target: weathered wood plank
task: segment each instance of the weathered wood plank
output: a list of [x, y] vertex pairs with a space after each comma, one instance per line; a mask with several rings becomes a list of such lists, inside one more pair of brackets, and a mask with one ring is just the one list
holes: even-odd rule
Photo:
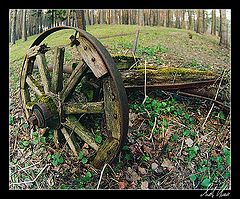
[[38, 84], [37, 83], [37, 82], [33, 77], [32, 75], [28, 75], [26, 79], [26, 81], [28, 85], [38, 96], [42, 96], [44, 93], [43, 88]]
[[97, 151], [99, 148], [95, 141], [94, 136], [90, 131], [80, 124], [77, 119], [72, 115], [68, 115], [70, 116], [66, 117], [66, 123], [65, 121], [64, 125], [70, 128], [85, 142], [90, 146]]
[[63, 102], [64, 102], [69, 95], [75, 88], [83, 76], [84, 72], [87, 68], [87, 65], [83, 62], [81, 61], [78, 65], [74, 70], [69, 78], [67, 82], [64, 86], [61, 92], [60, 93], [61, 98]]
[[119, 140], [120, 140], [121, 134], [121, 119], [119, 111], [120, 107], [120, 104], [118, 100], [117, 99], [115, 87], [110, 77], [106, 77], [103, 81], [103, 85], [104, 101], [104, 106], [106, 122], [106, 125], [108, 129], [112, 134], [113, 137]]
[[73, 152], [74, 155], [77, 156], [78, 156], [78, 154], [75, 146], [72, 140], [71, 139], [71, 138], [66, 129], [63, 127], [61, 130], [70, 148]]
[[63, 47], [57, 47], [55, 53], [54, 57], [54, 61], [52, 77], [52, 90], [55, 94], [56, 93], [60, 92], [63, 88], [63, 70], [64, 56], [65, 48]]
[[20, 90], [21, 94], [21, 97], [23, 108], [26, 118], [29, 118], [30, 114], [28, 109], [27, 107], [27, 103], [30, 102], [31, 102], [30, 95], [29, 91], [26, 89], [21, 88]]
[[34, 46], [28, 49], [27, 50], [26, 54], [28, 58], [34, 57], [38, 54], [38, 50], [39, 51], [41, 47], [39, 46]]
[[38, 65], [39, 71], [41, 78], [42, 83], [44, 88], [45, 93], [49, 92], [50, 90], [51, 81], [50, 76], [47, 65], [46, 61], [45, 54], [44, 54], [41, 53], [36, 55], [36, 60]]
[[117, 139], [113, 138], [110, 138], [104, 142], [100, 147], [93, 161], [93, 166], [97, 168], [100, 169], [105, 165], [103, 164], [108, 163], [116, 156], [116, 152], [119, 145], [119, 141]]
[[104, 111], [104, 103], [102, 102], [86, 102], [84, 103], [67, 103], [63, 104], [63, 110], [65, 114], [73, 114], [90, 113], [103, 113]]
[[108, 72], [107, 68], [104, 62], [94, 47], [88, 40], [83, 37], [80, 36], [79, 41], [80, 41], [80, 45], [75, 47], [77, 48], [77, 50], [81, 55], [81, 56], [86, 63], [90, 68], [96, 77], [98, 78], [104, 75]]

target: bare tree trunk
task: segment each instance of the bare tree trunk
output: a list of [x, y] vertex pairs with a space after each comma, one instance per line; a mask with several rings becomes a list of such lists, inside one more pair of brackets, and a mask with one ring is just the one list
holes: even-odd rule
[[90, 14], [90, 17], [91, 25], [94, 25], [95, 23], [94, 14], [94, 10], [89, 10]]
[[76, 10], [77, 22], [77, 27], [86, 31], [86, 24], [84, 16], [84, 10]]
[[71, 16], [71, 9], [67, 9], [67, 26], [70, 26], [71, 24], [71, 20], [70, 22]]
[[211, 28], [211, 34], [216, 35], [216, 9], [213, 9], [212, 12]]
[[86, 23], [86, 26], [90, 24], [89, 21], [89, 10], [84, 10], [84, 15]]
[[175, 28], [179, 28], [180, 29], [181, 28], [180, 19], [180, 10], [176, 9], [178, 10], [175, 10], [175, 17], [176, 19], [175, 24]]
[[220, 12], [220, 18], [221, 30], [220, 30], [221, 32], [220, 43], [219, 43], [221, 46], [228, 47], [227, 36], [227, 26], [226, 13], [226, 9], [221, 9]]
[[143, 9], [139, 9], [139, 24], [140, 26], [144, 26], [144, 10]]
[[43, 14], [41, 8], [39, 11], [38, 9], [38, 13], [39, 27], [39, 33], [43, 32], [42, 22], [43, 18]]
[[203, 21], [202, 10], [200, 9], [198, 10], [197, 11], [197, 31], [195, 32], [199, 33], [202, 33], [203, 31]]
[[112, 20], [111, 22], [114, 26], [116, 23], [116, 13], [115, 9], [112, 9], [111, 12], [112, 18], [111, 16]]
[[17, 16], [17, 10], [16, 8], [13, 12], [13, 17], [12, 26], [11, 30], [12, 28], [11, 33], [11, 40], [12, 44], [15, 44], [16, 38], [16, 22], [17, 18], [16, 20]]
[[11, 33], [12, 29], [11, 31], [12, 23], [12, 9], [9, 9], [9, 42], [11, 42]]
[[186, 29], [185, 16], [186, 10], [184, 9], [182, 10], [182, 14], [181, 27], [182, 29]]
[[22, 40], [25, 41], [27, 40], [27, 36], [26, 23], [26, 9], [23, 9], [23, 13], [22, 26]]
[[167, 10], [167, 19], [166, 26], [169, 27], [173, 27], [173, 11], [171, 10]]
[[203, 23], [202, 28], [202, 33], [205, 33], [206, 31], [206, 23], [207, 23], [205, 15], [205, 11], [203, 8], [202, 12], [202, 16], [203, 20], [202, 19]]
[[192, 10], [188, 10], [188, 28], [189, 30], [193, 30], [193, 16], [192, 15], [193, 11]]

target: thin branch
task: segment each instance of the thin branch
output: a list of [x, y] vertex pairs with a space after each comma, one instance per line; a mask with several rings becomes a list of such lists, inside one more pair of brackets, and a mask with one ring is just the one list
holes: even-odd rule
[[98, 180], [97, 190], [98, 190], [100, 185], [103, 174], [103, 173], [105, 169], [108, 164], [105, 163], [101, 172], [99, 182]]
[[145, 74], [144, 87], [144, 94], [145, 96], [143, 101], [142, 104], [144, 104], [146, 100], [147, 96], [146, 86], [147, 82], [147, 78], [146, 65], [146, 59], [145, 62]]
[[35, 182], [42, 173], [46, 168], [46, 167], [50, 165], [48, 164], [45, 165], [45, 166], [38, 174], [34, 179], [30, 181], [26, 181], [14, 183], [9, 184], [11, 185], [17, 185], [31, 183]]
[[[205, 120], [202, 125], [202, 129], [203, 129], [210, 115], [215, 104], [214, 105], [214, 101], [213, 103], [205, 119]], [[217, 98], [221, 83], [222, 83], [223, 78], [226, 68], [223, 72], [222, 77], [221, 75], [221, 79], [219, 83], [218, 88], [216, 92], [216, 94], [214, 100], [218, 99]]]

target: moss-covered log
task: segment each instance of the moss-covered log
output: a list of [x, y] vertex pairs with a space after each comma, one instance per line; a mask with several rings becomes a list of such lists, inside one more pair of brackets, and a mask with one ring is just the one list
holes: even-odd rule
[[[208, 71], [204, 71], [200, 70], [184, 68], [164, 67], [165, 68], [161, 67], [149, 66], [151, 67], [147, 67], [146, 71], [147, 75], [147, 82], [146, 82], [148, 87], [153, 87], [158, 86], [163, 89], [164, 89], [165, 86], [167, 89], [171, 89], [171, 86], [174, 90], [174, 85], [176, 85], [176, 90], [178, 85], [181, 87], [182, 85], [186, 85], [186, 88], [192, 84], [196, 83], [196, 85], [201, 85], [201, 82], [205, 84], [209, 83], [212, 84], [218, 77], [218, 75]], [[144, 79], [145, 69], [144, 71], [144, 66], [137, 66], [135, 70], [129, 70], [121, 71], [121, 76], [122, 76], [125, 87], [140, 87], [144, 86], [145, 83]]]
[[115, 62], [118, 69], [121, 70], [126, 70], [128, 69], [135, 64], [136, 66], [139, 65], [139, 62], [141, 58], [136, 56], [134, 57], [129, 55], [125, 55], [113, 54], [112, 57], [114, 61]]

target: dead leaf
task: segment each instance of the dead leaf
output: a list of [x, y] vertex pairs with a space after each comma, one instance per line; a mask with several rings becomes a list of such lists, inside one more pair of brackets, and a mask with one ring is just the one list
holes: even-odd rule
[[148, 182], [147, 181], [143, 181], [142, 183], [141, 181], [141, 188], [142, 190], [147, 189], [148, 189]]
[[53, 186], [54, 184], [53, 176], [51, 175], [47, 180], [47, 182], [49, 186]]
[[149, 154], [151, 154], [151, 150], [153, 150], [151, 148], [145, 145], [143, 145], [143, 148], [144, 152], [145, 152]]
[[191, 138], [187, 138], [186, 140], [185, 138], [185, 142], [189, 148], [190, 147], [193, 145], [193, 140]]
[[126, 187], [126, 183], [123, 181], [119, 181], [121, 182], [118, 182], [119, 189], [125, 189]]
[[138, 167], [138, 171], [142, 174], [147, 174], [146, 169], [139, 166]]
[[172, 171], [176, 170], [176, 169], [171, 161], [167, 158], [165, 158], [162, 164], [161, 165], [161, 166], [167, 168], [170, 172], [172, 169]]
[[82, 147], [82, 149], [87, 148], [89, 148], [89, 145], [86, 143], [84, 143]]
[[152, 163], [151, 166], [152, 170], [156, 170], [158, 168], [158, 164], [156, 163]]
[[132, 181], [136, 181], [141, 179], [139, 175], [130, 167], [128, 167], [128, 171], [127, 171], [129, 175], [129, 180]]

